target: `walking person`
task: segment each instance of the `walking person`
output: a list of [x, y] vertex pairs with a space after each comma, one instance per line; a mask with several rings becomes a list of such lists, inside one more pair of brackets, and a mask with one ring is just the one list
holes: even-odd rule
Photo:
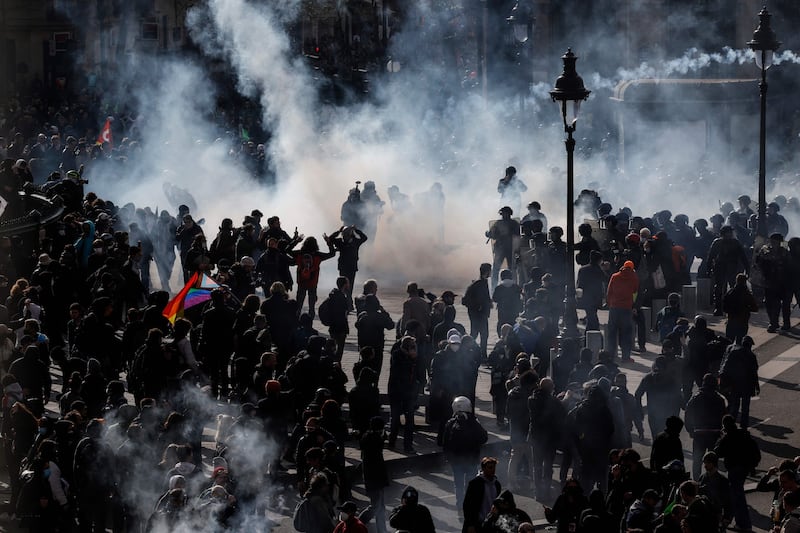
[[739, 346], [735, 344], [728, 347], [720, 369], [720, 381], [722, 389], [728, 398], [730, 414], [736, 419], [741, 411], [740, 425], [746, 429], [749, 425], [750, 398], [761, 393], [758, 377], [758, 361], [752, 350], [754, 342], [751, 336], [745, 336]]
[[477, 342], [480, 335], [480, 347], [482, 359], [486, 359], [487, 355], [488, 337], [488, 322], [492, 306], [492, 301], [489, 291], [488, 280], [491, 275], [492, 269], [492, 265], [488, 263], [482, 263], [479, 268], [479, 279], [472, 282], [465, 292], [461, 302], [467, 309], [470, 322], [470, 336]]
[[371, 514], [375, 517], [376, 529], [377, 533], [387, 533], [384, 491], [390, 481], [383, 454], [383, 449], [386, 438], [384, 427], [384, 420], [379, 416], [374, 416], [369, 423], [369, 430], [362, 436], [360, 441], [363, 477], [366, 493], [370, 500]]
[[698, 458], [703, 457], [708, 450], [712, 450], [718, 439], [722, 428], [722, 419], [727, 412], [727, 404], [724, 398], [717, 390], [717, 379], [711, 374], [706, 374], [702, 380], [702, 385], [697, 393], [693, 395], [686, 405], [685, 416], [685, 427], [693, 441], [692, 450], [693, 464], [692, 471], [693, 479], [697, 480], [700, 478], [702, 465]]
[[609, 309], [608, 329], [609, 341], [608, 349], [612, 356], [616, 356], [618, 345], [620, 348], [622, 361], [630, 361], [633, 342], [633, 309], [639, 286], [639, 280], [634, 269], [634, 263], [630, 261], [625, 261], [621, 269], [612, 275], [608, 285], [606, 298]]
[[488, 441], [488, 434], [473, 413], [472, 405], [468, 398], [460, 396], [454, 399], [452, 403], [453, 416], [446, 422], [442, 435], [442, 445], [445, 455], [453, 470], [456, 501], [456, 507], [461, 509], [467, 483], [467, 478], [479, 463], [481, 447]]
[[737, 274], [734, 287], [726, 292], [723, 299], [723, 307], [727, 317], [725, 336], [735, 343], [741, 343], [743, 338], [747, 335], [751, 313], [758, 311], [758, 304], [756, 299], [753, 294], [747, 286], [748, 276], [743, 273]]
[[722, 421], [722, 435], [716, 445], [714, 451], [718, 457], [724, 459], [731, 491], [731, 504], [737, 529], [745, 531], [751, 530], [752, 524], [744, 490], [744, 484], [747, 478], [747, 474], [757, 466], [760, 461], [760, 452], [757, 445], [745, 429], [737, 427], [735, 419], [732, 415], [726, 415]]

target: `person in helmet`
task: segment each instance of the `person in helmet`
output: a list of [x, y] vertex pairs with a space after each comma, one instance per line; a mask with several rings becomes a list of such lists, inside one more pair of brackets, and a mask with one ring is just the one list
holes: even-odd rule
[[463, 501], [468, 477], [474, 472], [480, 461], [481, 447], [488, 441], [488, 434], [474, 415], [472, 404], [466, 396], [458, 396], [453, 400], [452, 405], [453, 416], [447, 421], [444, 427], [441, 444], [445, 455], [453, 470], [456, 501], [456, 507], [460, 509]]
[[755, 259], [755, 263], [759, 268], [763, 277], [763, 282], [765, 298], [765, 305], [769, 321], [768, 332], [773, 333], [777, 331], [779, 326], [779, 318], [783, 319], [782, 331], [791, 329], [790, 317], [791, 313], [791, 301], [792, 297], [790, 285], [789, 254], [788, 250], [782, 246], [783, 240], [782, 234], [777, 232], [770, 235], [768, 242], [758, 250]]
[[739, 206], [737, 210], [738, 213], [748, 218], [755, 213], [750, 207], [751, 203], [751, 198], [747, 195], [740, 195], [737, 199]]
[[519, 223], [511, 218], [513, 214], [512, 208], [508, 206], [504, 206], [499, 211], [501, 219], [493, 223], [490, 228], [484, 235], [493, 242], [493, 260], [491, 282], [491, 290], [497, 285], [498, 275], [504, 262], [507, 268], [513, 272], [515, 271], [515, 256], [519, 245], [520, 227]]
[[771, 235], [777, 233], [786, 238], [789, 232], [788, 223], [784, 217], [780, 214], [781, 206], [776, 202], [771, 202], [767, 204], [766, 215], [767, 235]]

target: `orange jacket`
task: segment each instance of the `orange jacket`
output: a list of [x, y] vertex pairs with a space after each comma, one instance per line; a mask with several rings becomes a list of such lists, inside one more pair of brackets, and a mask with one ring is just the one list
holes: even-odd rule
[[626, 309], [632, 309], [636, 294], [639, 287], [639, 280], [634, 270], [624, 267], [619, 271], [612, 275], [609, 282], [607, 292], [607, 301], [609, 308]]

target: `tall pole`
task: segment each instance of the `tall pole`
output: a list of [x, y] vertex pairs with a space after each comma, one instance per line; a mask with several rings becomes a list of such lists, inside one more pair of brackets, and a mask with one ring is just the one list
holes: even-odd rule
[[577, 325], [578, 321], [575, 284], [575, 258], [574, 251], [575, 247], [574, 224], [574, 156], [575, 142], [573, 135], [575, 128], [575, 123], [565, 125], [567, 136], [565, 143], [567, 154], [567, 209], [566, 234], [567, 238], [566, 269], [567, 273], [564, 316], [563, 321], [563, 337], [575, 339], [579, 336]]
[[488, 27], [489, 17], [488, 0], [482, 0], [482, 54], [481, 58], [482, 70], [482, 90], [484, 102], [488, 102], [488, 49]]
[[760, 100], [760, 135], [759, 171], [758, 194], [758, 208], [757, 235], [762, 238], [766, 239], [767, 235], [766, 212], [766, 171], [765, 167], [766, 163], [766, 99], [768, 87], [767, 80], [767, 70], [765, 67], [765, 60], [766, 50], [762, 50], [757, 52], [762, 54], [761, 80], [759, 84]]

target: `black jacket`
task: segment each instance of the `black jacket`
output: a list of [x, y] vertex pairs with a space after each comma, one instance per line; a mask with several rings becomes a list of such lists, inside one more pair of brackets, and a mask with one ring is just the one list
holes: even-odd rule
[[331, 316], [332, 320], [329, 326], [329, 331], [331, 335], [342, 334], [349, 334], [349, 326], [347, 318], [349, 307], [349, 303], [347, 295], [340, 289], [336, 288], [330, 291], [328, 298], [331, 306]]

